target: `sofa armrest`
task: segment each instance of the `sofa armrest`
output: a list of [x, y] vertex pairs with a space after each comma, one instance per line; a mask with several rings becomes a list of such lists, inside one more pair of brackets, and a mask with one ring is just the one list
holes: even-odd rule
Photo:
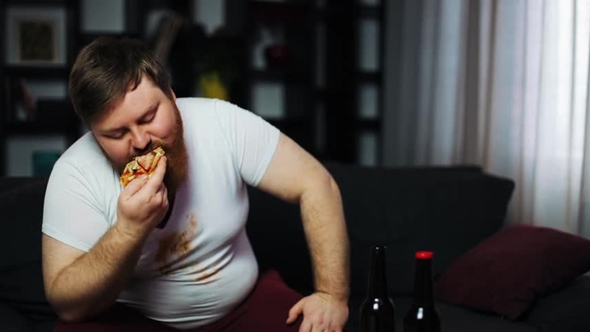
[[590, 276], [581, 276], [569, 286], [559, 291], [546, 296], [538, 300], [531, 309], [524, 319], [529, 323], [537, 327], [541, 332], [574, 331], [590, 331], [590, 300]]
[[0, 302], [0, 331], [7, 332], [18, 332], [33, 331], [33, 323], [22, 314], [8, 305], [4, 303]]
[[48, 178], [44, 177], [0, 177], [0, 193], [6, 192], [22, 186], [25, 186], [30, 184], [34, 184], [40, 182], [47, 182]]

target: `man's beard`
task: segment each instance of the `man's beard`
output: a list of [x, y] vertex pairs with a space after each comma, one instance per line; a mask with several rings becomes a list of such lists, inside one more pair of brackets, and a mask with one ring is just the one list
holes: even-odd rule
[[171, 145], [168, 145], [160, 141], [153, 143], [155, 144], [154, 148], [158, 146], [157, 144], [161, 143], [162, 148], [165, 150], [167, 159], [167, 167], [164, 182], [169, 193], [174, 194], [185, 179], [188, 171], [188, 156], [186, 146], [184, 139], [184, 132], [182, 119], [179, 111], [176, 105], [174, 105], [176, 117], [174, 139]]
[[[166, 173], [164, 179], [164, 183], [168, 191], [169, 195], [173, 195], [185, 179], [188, 171], [188, 156], [184, 139], [184, 132], [182, 119], [179, 111], [176, 105], [174, 105], [175, 109], [176, 121], [173, 136], [174, 134], [174, 141], [170, 144], [166, 144], [163, 140], [155, 139], [150, 143], [149, 152], [158, 147], [163, 147], [167, 161]], [[128, 161], [121, 164], [115, 162], [109, 158], [105, 150], [101, 146], [101, 150], [118, 172], [121, 175]], [[133, 158], [139, 156], [139, 154], [133, 157]]]

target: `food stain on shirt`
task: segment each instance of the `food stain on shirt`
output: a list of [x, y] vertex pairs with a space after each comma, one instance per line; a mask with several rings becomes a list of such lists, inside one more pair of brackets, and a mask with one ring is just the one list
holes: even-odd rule
[[197, 220], [195, 215], [193, 214], [192, 214], [189, 216], [191, 228], [196, 231], [197, 224]]
[[194, 238], [198, 224], [196, 216], [192, 213], [188, 216], [189, 222], [187, 226], [183, 231], [171, 232], [167, 234], [160, 240], [157, 252], [155, 256], [155, 260], [158, 265], [161, 273], [166, 274], [170, 274], [173, 270], [171, 266], [174, 262], [174, 258], [184, 255], [191, 250], [191, 243]]
[[221, 268], [212, 268], [198, 274], [197, 275], [195, 280], [197, 281], [204, 282], [208, 282], [216, 280], [211, 278], [214, 276], [215, 276], [220, 269]]

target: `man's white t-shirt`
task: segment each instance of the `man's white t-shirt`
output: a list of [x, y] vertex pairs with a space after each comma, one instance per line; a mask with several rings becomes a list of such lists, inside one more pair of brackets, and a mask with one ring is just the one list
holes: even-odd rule
[[[148, 317], [177, 328], [194, 328], [213, 322], [228, 313], [247, 297], [255, 284], [258, 274], [258, 266], [245, 231], [245, 226], [249, 207], [246, 184], [256, 186], [262, 178], [277, 147], [280, 131], [256, 115], [224, 101], [199, 98], [178, 98], [177, 103], [184, 125], [184, 134], [189, 160], [187, 179], [178, 190], [170, 219], [163, 229], [155, 228], [147, 240], [132, 277], [118, 300], [140, 310]], [[122, 188], [119, 182], [119, 176], [105, 157], [91, 133], [87, 133], [68, 149], [56, 163], [49, 180], [45, 199], [42, 231], [49, 236], [80, 250], [89, 251], [117, 220], [117, 201]]]

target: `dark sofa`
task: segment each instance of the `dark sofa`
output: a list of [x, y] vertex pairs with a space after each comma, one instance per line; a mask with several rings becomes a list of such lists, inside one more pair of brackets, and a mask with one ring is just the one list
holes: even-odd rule
[[[326, 164], [341, 188], [351, 245], [351, 287], [349, 331], [358, 331], [358, 308], [365, 294], [371, 244], [387, 244], [388, 282], [396, 307], [397, 329], [401, 331], [401, 319], [410, 305], [414, 270], [414, 251], [427, 249], [435, 252], [434, 275], [439, 276], [461, 255], [502, 229], [507, 209], [514, 187], [513, 181], [484, 173], [474, 166], [382, 169], [338, 164]], [[40, 230], [44, 193], [47, 178], [0, 178], [0, 205], [3, 238], [0, 242], [0, 331], [51, 331], [56, 317], [45, 299], [41, 275]], [[273, 268], [278, 270], [288, 284], [306, 295], [312, 290], [311, 267], [297, 206], [286, 204], [255, 189], [250, 189], [251, 206], [248, 230], [261, 269]], [[444, 331], [590, 331], [590, 318], [586, 313], [590, 307], [590, 278], [583, 276], [566, 286], [540, 298], [522, 318], [512, 321], [494, 314], [438, 302]]]

